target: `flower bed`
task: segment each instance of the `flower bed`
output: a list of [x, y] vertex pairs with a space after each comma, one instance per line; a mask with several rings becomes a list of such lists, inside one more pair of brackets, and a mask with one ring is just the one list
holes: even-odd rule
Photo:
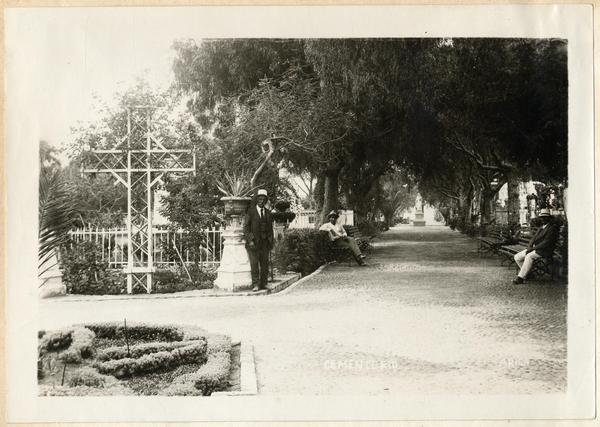
[[93, 331], [83, 327], [73, 327], [47, 333], [44, 332], [39, 340], [38, 351], [41, 356], [45, 355], [51, 352], [61, 352], [58, 356], [59, 360], [68, 363], [81, 363], [82, 359], [92, 357], [94, 352], [93, 346], [93, 342], [95, 335]]
[[175, 391], [180, 390], [185, 390], [189, 393], [190, 386], [193, 385], [196, 390], [201, 390], [203, 395], [209, 395], [214, 391], [223, 388], [228, 381], [230, 368], [230, 355], [226, 352], [217, 352], [210, 355], [207, 362], [200, 367], [197, 371], [189, 374], [184, 374], [175, 378], [171, 387], [166, 390], [167, 394], [171, 394]]
[[133, 346], [129, 349], [125, 346], [115, 346], [107, 348], [99, 352], [96, 360], [105, 361], [121, 359], [129, 357], [132, 358], [136, 358], [148, 354], [171, 351], [177, 348], [189, 346], [188, 341], [176, 341], [174, 342], [155, 342], [140, 344]]
[[209, 395], [216, 390], [228, 390], [231, 365], [231, 338], [221, 335], [210, 334], [199, 328], [174, 325], [125, 324], [113, 323], [93, 323], [47, 332], [41, 331], [38, 336], [38, 377], [40, 395], [60, 395], [64, 396], [91, 395], [123, 395], [132, 394], [177, 396], [182, 395]]

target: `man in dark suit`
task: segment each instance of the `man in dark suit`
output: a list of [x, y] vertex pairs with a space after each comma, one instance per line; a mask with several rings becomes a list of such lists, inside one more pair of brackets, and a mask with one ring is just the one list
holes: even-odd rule
[[251, 206], [245, 216], [244, 229], [244, 233], [251, 266], [251, 272], [253, 291], [258, 291], [267, 287], [269, 253], [273, 245], [274, 238], [273, 227], [273, 222], [271, 214], [265, 206], [268, 198], [266, 190], [260, 189], [257, 193], [257, 199], [256, 206]]
[[541, 209], [539, 216], [542, 225], [531, 239], [527, 248], [514, 256], [514, 260], [520, 268], [518, 275], [513, 281], [514, 284], [522, 284], [532, 268], [535, 260], [543, 257], [548, 258], [552, 256], [559, 236], [558, 226], [551, 222], [552, 218], [548, 209]]

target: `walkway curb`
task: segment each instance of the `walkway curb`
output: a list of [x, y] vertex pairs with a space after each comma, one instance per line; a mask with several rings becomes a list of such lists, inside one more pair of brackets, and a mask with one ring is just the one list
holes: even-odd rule
[[326, 267], [335, 262], [336, 261], [332, 261], [322, 265], [314, 271], [308, 275], [298, 280], [294, 283], [290, 285], [289, 285], [283, 290], [279, 292], [278, 291], [278, 295], [281, 295], [286, 293], [295, 287], [301, 284], [305, 281], [315, 276], [324, 270]]
[[249, 396], [258, 394], [258, 388], [253, 345], [240, 342], [241, 349], [240, 350], [240, 391], [224, 391], [211, 393], [211, 396], [219, 397], [222, 396]]
[[59, 303], [81, 302], [100, 301], [133, 300], [169, 299], [184, 298], [230, 297], [251, 296], [257, 296], [268, 295], [278, 293], [284, 290], [299, 280], [302, 280], [298, 272], [280, 281], [275, 283], [273, 287], [255, 292], [251, 291], [235, 292], [216, 292], [213, 290], [201, 293], [203, 290], [193, 291], [186, 291], [177, 293], [153, 294], [137, 294], [115, 295], [82, 295], [78, 296], [68, 295], [60, 297], [50, 298], [44, 299], [44, 302]]

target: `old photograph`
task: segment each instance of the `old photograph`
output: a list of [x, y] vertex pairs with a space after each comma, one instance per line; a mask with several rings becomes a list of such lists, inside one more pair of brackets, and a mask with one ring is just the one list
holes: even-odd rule
[[[573, 107], [587, 104], [577, 88], [591, 83], [571, 67], [583, 41], [558, 30], [529, 35], [521, 28], [514, 34], [389, 34], [367, 19], [370, 34], [288, 33], [279, 29], [237, 34], [231, 30], [243, 15], [218, 10], [230, 33], [210, 32], [195, 25], [194, 17], [206, 20], [206, 8], [172, 11], [169, 18], [147, 8], [28, 9], [7, 14], [8, 158], [29, 158], [31, 186], [14, 187], [9, 174], [8, 215], [35, 233], [35, 253], [27, 252], [30, 280], [16, 284], [20, 269], [8, 267], [8, 298], [24, 298], [33, 310], [7, 326], [31, 354], [18, 364], [40, 413], [50, 414], [58, 402], [79, 411], [45, 419], [69, 421], [215, 420], [208, 407], [266, 400], [302, 398], [349, 403], [362, 396], [382, 404], [411, 396], [517, 400], [522, 404], [544, 398], [570, 403], [574, 394], [593, 389], [593, 246], [592, 135], [575, 128], [592, 122], [592, 111]], [[205, 410], [144, 419], [136, 412], [100, 415], [89, 397], [138, 402], [160, 398], [161, 405], [200, 406]], [[261, 22], [270, 21], [274, 9], [251, 8]], [[545, 404], [536, 417], [551, 418], [559, 405]], [[593, 395], [571, 408], [586, 416]], [[14, 199], [33, 207], [20, 217]], [[281, 25], [294, 19], [293, 9], [281, 12]], [[298, 19], [312, 19], [315, 8], [304, 8]], [[320, 419], [317, 407], [306, 418]], [[500, 409], [508, 419], [511, 406]], [[23, 236], [16, 247], [27, 247]]]

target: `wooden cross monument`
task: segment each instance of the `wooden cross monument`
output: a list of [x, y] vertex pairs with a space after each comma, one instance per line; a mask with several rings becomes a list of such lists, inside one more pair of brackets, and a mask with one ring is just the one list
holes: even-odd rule
[[89, 151], [83, 173], [111, 173], [117, 181], [126, 187], [128, 204], [127, 213], [127, 266], [124, 270], [127, 276], [127, 292], [132, 293], [133, 289], [139, 286], [148, 293], [152, 292], [153, 254], [153, 236], [152, 207], [153, 188], [166, 173], [183, 172], [191, 172], [195, 174], [196, 160], [193, 150], [175, 149], [167, 149], [153, 132], [150, 107], [140, 106], [132, 106], [127, 109], [127, 134], [111, 149]]

